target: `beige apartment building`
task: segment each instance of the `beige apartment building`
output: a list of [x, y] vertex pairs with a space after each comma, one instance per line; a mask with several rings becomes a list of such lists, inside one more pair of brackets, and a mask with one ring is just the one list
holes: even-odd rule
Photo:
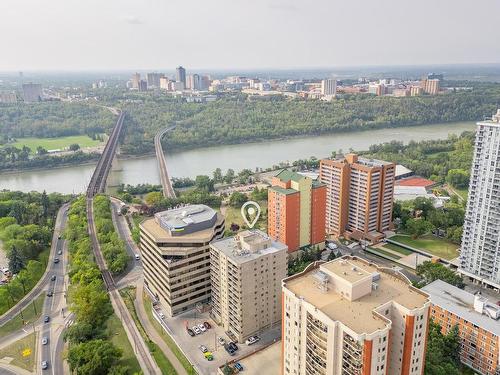
[[144, 278], [146, 288], [162, 305], [171, 317], [201, 304], [209, 302], [211, 294], [210, 273], [210, 251], [209, 244], [213, 241], [223, 237], [225, 226], [224, 217], [208, 206], [202, 205], [192, 205], [156, 213], [153, 218], [140, 223], [140, 248], [142, 256]]
[[241, 232], [234, 236], [210, 244], [212, 295], [212, 317], [219, 325], [223, 326], [227, 333], [239, 342], [244, 342], [249, 336], [257, 334], [261, 330], [277, 325], [281, 319], [281, 282], [287, 273], [287, 245], [274, 241], [265, 233], [259, 230], [250, 230]]
[[326, 233], [334, 237], [344, 236], [357, 240], [363, 239], [372, 242], [377, 242], [384, 237], [384, 232], [390, 229], [392, 225], [392, 211], [395, 176], [395, 164], [383, 161], [359, 157], [355, 154], [347, 154], [344, 158], [334, 159], [323, 159], [320, 163], [320, 180], [327, 186], [326, 209]]
[[317, 262], [307, 267], [303, 272], [283, 279], [282, 356], [282, 375], [423, 375], [430, 301], [427, 294], [413, 287], [408, 279], [400, 273], [391, 269], [379, 267], [365, 260], [346, 256], [327, 263]]

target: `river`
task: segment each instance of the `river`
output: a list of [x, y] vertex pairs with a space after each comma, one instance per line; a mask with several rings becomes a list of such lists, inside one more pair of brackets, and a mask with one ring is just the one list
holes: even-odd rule
[[[237, 145], [228, 145], [171, 153], [167, 153], [167, 161], [170, 177], [194, 177], [201, 174], [210, 175], [217, 166], [224, 171], [231, 168], [237, 171], [245, 168], [270, 167], [279, 163], [314, 156], [319, 158], [329, 156], [332, 152], [341, 149], [345, 152], [351, 148], [355, 150], [367, 150], [370, 145], [396, 140], [404, 142], [446, 138], [450, 134], [459, 134], [466, 130], [475, 130], [474, 122], [458, 122], [419, 126], [414, 126], [334, 134]], [[79, 193], [84, 191], [91, 177], [95, 165], [81, 165], [49, 170], [40, 170], [6, 174], [0, 174], [0, 189], [28, 191], [36, 190], [40, 191], [68, 193]], [[140, 183], [160, 184], [155, 157], [151, 157], [119, 160], [113, 167], [109, 182], [112, 186], [121, 183], [136, 185]]]

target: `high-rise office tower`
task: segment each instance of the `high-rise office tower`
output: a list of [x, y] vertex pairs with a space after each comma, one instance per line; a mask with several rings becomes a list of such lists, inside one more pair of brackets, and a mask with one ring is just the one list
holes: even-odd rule
[[212, 314], [216, 322], [232, 335], [234, 339], [240, 342], [262, 330], [279, 324], [281, 317], [281, 280], [287, 276], [287, 247], [282, 243], [273, 241], [267, 234], [259, 230], [242, 231], [235, 236], [216, 241], [210, 245], [211, 249]]
[[138, 90], [142, 92], [144, 92], [148, 90], [148, 85], [146, 80], [140, 80], [139, 83]]
[[150, 293], [160, 302], [170, 316], [178, 314], [194, 307], [199, 303], [207, 303], [210, 299], [211, 294], [210, 277], [210, 252], [209, 243], [223, 237], [225, 225], [224, 217], [206, 205], [191, 205], [156, 213], [154, 218], [146, 220], [140, 224], [140, 246], [142, 257], [145, 284]]
[[390, 229], [392, 224], [392, 216], [393, 194], [395, 178], [395, 164], [383, 161], [359, 157], [355, 154], [348, 154], [342, 158], [333, 160], [324, 158], [320, 163], [320, 180], [327, 186], [326, 209], [326, 232], [335, 237], [344, 236], [358, 240], [362, 239], [372, 242], [377, 242], [384, 237], [384, 232]]
[[334, 79], [326, 79], [321, 81], [321, 94], [327, 96], [335, 96], [336, 94], [336, 80]]
[[141, 75], [138, 73], [134, 73], [132, 76], [131, 83], [132, 81], [132, 88], [138, 90], [139, 88], [140, 83], [141, 79]]
[[23, 97], [25, 102], [38, 102], [42, 100], [43, 96], [42, 89], [42, 85], [40, 84], [28, 83], [22, 85], [23, 95]]
[[197, 74], [192, 74], [187, 77], [186, 86], [187, 89], [195, 90], [199, 90], [200, 88], [200, 76]]
[[472, 165], [467, 206], [463, 228], [463, 234], [460, 255], [460, 265], [459, 269], [461, 273], [495, 288], [500, 288], [500, 108], [491, 120], [478, 122], [477, 128], [473, 161]]
[[304, 246], [318, 244], [323, 248], [325, 237], [325, 207], [327, 190], [325, 185], [301, 174], [287, 170], [283, 170], [272, 178], [272, 185], [268, 190], [268, 232], [271, 238], [286, 244], [290, 252], [295, 251]]
[[151, 73], [147, 73], [147, 83], [148, 87], [153, 88], [160, 88], [160, 79], [165, 76], [163, 75], [165, 74], [153, 72]]
[[312, 374], [335, 375], [423, 375], [427, 336], [427, 331], [430, 301], [427, 294], [412, 286], [409, 280], [399, 272], [389, 268], [380, 268], [363, 259], [346, 256], [327, 263], [318, 262], [310, 265], [301, 273], [283, 279], [282, 354], [282, 375], [307, 375]]
[[186, 70], [181, 66], [180, 66], [176, 68], [176, 81], [178, 82], [182, 82], [184, 86], [185, 89], [186, 85]]

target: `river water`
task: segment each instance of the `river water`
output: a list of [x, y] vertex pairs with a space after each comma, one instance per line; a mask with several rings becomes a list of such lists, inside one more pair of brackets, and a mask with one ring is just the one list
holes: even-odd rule
[[[466, 130], [475, 130], [474, 122], [459, 122], [438, 124], [352, 132], [248, 144], [220, 146], [172, 153], [167, 153], [167, 165], [171, 177], [194, 177], [201, 174], [210, 175], [217, 166], [224, 171], [231, 168], [237, 171], [248, 167], [253, 170], [257, 167], [266, 168], [284, 162], [307, 158], [314, 156], [319, 158], [329, 156], [332, 152], [341, 149], [345, 152], [351, 148], [355, 150], [367, 150], [370, 145], [396, 140], [404, 142], [446, 138], [450, 134], [459, 134]], [[85, 191], [95, 165], [81, 165], [49, 170], [40, 170], [6, 174], [0, 174], [0, 189], [28, 191], [36, 190], [40, 191], [68, 193], [79, 193]], [[141, 183], [160, 184], [156, 161], [153, 156], [134, 159], [126, 159], [116, 162], [110, 175], [109, 184], [114, 185], [122, 183], [135, 185]]]

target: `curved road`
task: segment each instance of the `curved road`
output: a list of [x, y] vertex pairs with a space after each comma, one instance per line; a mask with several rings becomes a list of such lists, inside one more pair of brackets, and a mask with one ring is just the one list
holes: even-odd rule
[[157, 158], [160, 175], [160, 178], [163, 189], [163, 193], [164, 197], [175, 198], [176, 196], [175, 192], [172, 186], [168, 173], [164, 151], [161, 144], [161, 140], [166, 133], [176, 127], [174, 126], [168, 128], [160, 130], [155, 136], [154, 141], [156, 157]]

